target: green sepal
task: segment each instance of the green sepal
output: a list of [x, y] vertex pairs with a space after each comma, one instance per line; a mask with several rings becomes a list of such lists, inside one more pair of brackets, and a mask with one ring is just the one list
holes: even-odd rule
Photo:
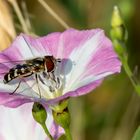
[[127, 35], [124, 25], [123, 25], [116, 27], [112, 27], [111, 31], [110, 32], [110, 33], [112, 40], [116, 39], [120, 41], [126, 41], [127, 37]]
[[57, 112], [53, 110], [52, 115], [53, 113], [53, 117], [56, 123], [65, 129], [69, 128], [70, 124], [70, 115], [68, 109], [68, 107], [65, 108], [65, 109], [60, 112]]
[[68, 105], [68, 99], [66, 99], [61, 101], [57, 104], [53, 105], [50, 106], [50, 108], [56, 112], [62, 112]]
[[54, 120], [56, 123], [57, 124], [61, 126], [64, 130], [65, 131], [65, 135], [62, 136], [58, 139], [61, 140], [72, 140], [72, 137], [70, 131], [70, 120], [71, 122], [70, 114], [68, 108], [68, 100], [64, 100], [60, 102], [56, 105], [52, 106], [52, 112]]
[[123, 43], [122, 42], [117, 40], [113, 40], [114, 49], [120, 58], [122, 58], [124, 55], [126, 51], [126, 48], [121, 46], [123, 46]]
[[67, 140], [67, 139], [66, 135], [63, 135], [59, 137], [58, 140]]

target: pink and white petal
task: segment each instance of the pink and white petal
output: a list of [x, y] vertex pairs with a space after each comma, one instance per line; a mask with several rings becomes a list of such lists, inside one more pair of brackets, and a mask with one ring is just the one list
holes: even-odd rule
[[[85, 70], [87, 70], [86, 67], [86, 66], [92, 55], [94, 55], [99, 47], [100, 43], [102, 39], [102, 31], [100, 31], [98, 32], [91, 37], [92, 36], [86, 38], [86, 40], [79, 45], [82, 45], [77, 48], [74, 48], [72, 52], [69, 57], [70, 60], [75, 63], [72, 68], [70, 72], [66, 75], [66, 78], [65, 89], [69, 90], [73, 90], [71, 88], [74, 83], [75, 85], [75, 80], [76, 82], [78, 78], [82, 75]], [[66, 68], [68, 67], [66, 63]]]
[[15, 65], [24, 63], [26, 59], [32, 59], [38, 56], [40, 56], [40, 54], [35, 48], [30, 46], [26, 40], [26, 36], [22, 34], [18, 36], [14, 41], [10, 47], [1, 52], [0, 53], [0, 78], [3, 78], [3, 75], [8, 72], [10, 68], [14, 67]]
[[[103, 31], [100, 31], [86, 42], [79, 48], [80, 49], [73, 52], [73, 56], [72, 53], [70, 56], [71, 60], [76, 62], [75, 66], [73, 66], [72, 71], [67, 75], [66, 76], [66, 83], [64, 93], [75, 90], [82, 87], [94, 82], [94, 81], [99, 80], [111, 74], [118, 72], [120, 72], [121, 64], [118, 58], [113, 49], [113, 47], [110, 40], [104, 35]], [[77, 57], [76, 55], [77, 53]], [[79, 61], [78, 59], [79, 57]]]
[[38, 38], [37, 41], [41, 43], [44, 48], [49, 49], [45, 51], [49, 51], [54, 57], [59, 58], [63, 58], [61, 59], [68, 58], [69, 58], [69, 56], [74, 49], [79, 48], [81, 44], [85, 42], [88, 38], [90, 38], [95, 34], [100, 31], [100, 29], [92, 30], [86, 30], [80, 31], [73, 29], [69, 29], [61, 33], [57, 32], [59, 33], [52, 33], [44, 37]]
[[[45, 38], [47, 38], [50, 36], [48, 35], [45, 37], [44, 36], [43, 44], [40, 40], [39, 42], [37, 36], [36, 38], [34, 37], [29, 36], [25, 35], [24, 36], [24, 37], [28, 43], [29, 45], [30, 43], [31, 48], [35, 49], [35, 51], [36, 49], [39, 54], [39, 57], [42, 57], [48, 55], [52, 55], [52, 53], [53, 55], [52, 50], [48, 50], [51, 49], [49, 47], [50, 45], [48, 45], [50, 43], [48, 41], [46, 42]], [[54, 37], [58, 34], [56, 33], [51, 33], [53, 34], [53, 38], [52, 39], [56, 40], [56, 37]], [[51, 43], [51, 47], [52, 45]]]
[[47, 103], [48, 104], [52, 104], [53, 106], [53, 104], [65, 99], [68, 99], [70, 97], [75, 97], [80, 96], [86, 94], [90, 92], [97, 87], [102, 83], [103, 79], [99, 80], [97, 80], [89, 84], [79, 88], [73, 91], [70, 91], [61, 96], [57, 97], [53, 99], [48, 100]]
[[[41, 126], [37, 123], [34, 120], [32, 116], [32, 103], [27, 103], [29, 104], [25, 104], [15, 109], [8, 108], [1, 106], [0, 107], [0, 126], [1, 124], [0, 131], [0, 136], [1, 140], [49, 140]], [[64, 134], [64, 130], [60, 127], [55, 124], [50, 110], [47, 110], [48, 117], [47, 118], [46, 124], [50, 132], [54, 138], [54, 140], [58, 140], [56, 139], [63, 134]]]
[[69, 58], [69, 56], [73, 50], [80, 47], [82, 43], [84, 43], [86, 40], [91, 38], [96, 33], [101, 31], [100, 29], [92, 30], [86, 30], [80, 31], [73, 29], [69, 29], [61, 33], [59, 32], [54, 33], [50, 33], [50, 34], [44, 37], [35, 38], [25, 35], [23, 35], [26, 40], [30, 46], [36, 50], [42, 54], [40, 55], [52, 55], [56, 58], [62, 58], [60, 59]]
[[[65, 133], [63, 128], [59, 126], [53, 121], [53, 123], [50, 130], [52, 137], [53, 135], [54, 140], [57, 140], [59, 137]], [[50, 139], [45, 139], [48, 140]]]
[[102, 73], [102, 71], [106, 71], [108, 69], [110, 71], [115, 72], [113, 73], [118, 72], [120, 72], [121, 64], [121, 63], [118, 58], [117, 54], [114, 52], [112, 43], [111, 42], [107, 37], [104, 37], [104, 39], [102, 43], [100, 48], [93, 57], [92, 57], [87, 65], [88, 72], [87, 70], [86, 73], [88, 75], [92, 74], [91, 73], [91, 72], [95, 75], [99, 74], [97, 73]]
[[39, 98], [36, 98], [40, 95], [35, 94], [35, 93], [32, 89], [32, 88], [28, 86], [25, 82], [23, 83], [21, 83], [21, 85], [13, 95], [9, 95], [15, 90], [18, 85], [18, 83], [13, 84], [11, 85], [2, 83], [4, 82], [0, 80], [0, 105], [2, 105], [14, 108], [28, 102], [32, 102], [37, 100]]
[[[23, 89], [25, 88], [23, 88], [24, 86], [19, 87], [19, 89], [12, 95], [10, 95], [15, 89], [17, 86], [12, 86], [3, 84], [0, 84], [0, 105], [3, 105], [8, 107], [15, 108], [25, 103], [34, 102], [39, 102], [45, 104], [43, 105], [47, 105], [47, 99], [41, 95], [41, 99], [39, 93], [36, 93], [31, 87]], [[2, 85], [4, 86], [2, 87], [1, 85]]]
[[88, 70], [87, 71], [89, 72], [84, 74], [80, 77], [79, 77], [78, 81], [82, 81], [80, 82], [78, 82], [74, 84], [72, 84], [74, 85], [70, 88], [75, 89], [78, 87], [81, 87], [87, 85], [96, 81], [97, 80], [103, 79], [104, 78], [108, 76], [109, 75], [119, 72], [120, 68], [120, 65], [118, 60], [113, 58], [110, 59], [105, 61], [102, 61], [104, 62], [98, 64], [95, 68]]
[[26, 103], [33, 102], [33, 100], [25, 97], [25, 96], [20, 95], [16, 95], [12, 96], [7, 93], [0, 93], [0, 105], [3, 105], [7, 107], [15, 108], [21, 105]]
[[40, 54], [38, 50], [37, 50], [28, 43], [26, 39], [27, 38], [28, 38], [28, 36], [26, 37], [26, 35], [22, 34], [18, 36], [14, 41], [11, 46], [0, 53], [0, 63], [2, 63], [1, 60], [5, 60], [2, 58], [6, 57], [4, 58], [8, 60], [11, 62], [15, 60], [16, 61], [21, 60], [21, 61], [34, 58], [40, 56]]
[[[56, 57], [58, 46], [58, 44], [60, 40], [61, 33], [57, 32], [56, 33], [52, 33], [44, 37], [33, 37], [23, 34], [22, 33], [22, 37], [24, 37], [24, 39], [29, 43], [27, 43], [31, 50], [33, 51], [37, 51], [37, 54], [38, 52], [40, 57], [47, 55], [52, 55]], [[38, 54], [36, 56], [36, 53], [33, 53], [37, 58]]]
[[0, 131], [0, 138], [3, 138], [0, 140], [41, 140], [39, 139], [44, 140], [46, 139], [46, 136], [40, 125], [35, 122], [32, 116], [32, 111], [31, 113], [32, 108], [32, 104], [28, 104], [21, 106], [18, 108], [14, 109], [8, 108], [1, 106], [0, 107], [0, 126], [1, 124]]
[[[62, 68], [64, 69], [62, 73], [64, 74], [64, 78], [65, 78], [63, 82], [65, 82], [63, 86], [64, 86], [63, 96], [57, 98], [53, 100], [47, 102], [52, 103], [63, 99], [72, 96], [79, 96], [85, 94], [89, 92], [98, 86], [104, 78], [105, 77], [114, 73], [120, 72], [121, 66], [121, 64], [118, 58], [113, 49], [112, 43], [111, 42], [105, 35], [103, 31], [98, 29], [99, 30], [90, 30], [82, 32], [74, 30], [68, 30], [61, 34], [67, 34], [65, 33], [71, 32], [73, 37], [75, 37], [70, 41], [71, 37], [70, 36], [69, 41], [68, 45], [72, 43], [69, 42], [74, 42], [73, 41], [78, 35], [75, 36], [72, 34], [77, 33], [79, 33], [79, 35], [83, 33], [85, 35], [81, 35], [81, 39], [80, 40], [79, 39], [77, 44], [75, 43], [69, 46], [70, 51], [67, 57], [68, 57], [72, 63], [73, 61], [72, 68], [69, 63], [65, 63]], [[60, 47], [65, 47], [64, 51], [68, 47], [66, 45]], [[68, 72], [65, 72], [69, 69], [72, 69]], [[61, 38], [65, 39], [61, 35]], [[63, 58], [64, 58], [63, 52], [62, 54]], [[90, 34], [86, 34], [87, 32]], [[79, 47], [78, 45], [79, 42]]]

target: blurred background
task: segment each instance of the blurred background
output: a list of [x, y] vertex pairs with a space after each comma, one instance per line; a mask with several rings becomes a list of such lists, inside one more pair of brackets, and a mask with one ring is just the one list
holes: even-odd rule
[[[140, 98], [135, 92], [122, 67], [122, 72], [119, 74], [111, 76], [105, 79], [101, 86], [96, 89], [91, 93], [81, 97], [75, 98], [70, 99], [70, 108], [72, 119], [71, 129], [74, 140], [131, 140], [134, 132], [140, 123]], [[113, 7], [115, 5], [119, 6], [122, 15], [125, 23], [128, 30], [129, 36], [127, 44], [127, 49], [129, 56], [129, 64], [137, 77], [139, 77], [140, 55], [140, 21], [139, 10], [140, 0], [45, 0], [48, 4], [69, 26], [73, 28], [82, 29], [103, 28], [108, 36], [111, 28], [110, 23]], [[62, 25], [58, 23], [56, 19], [48, 12], [45, 9], [37, 0], [17, 0], [17, 3], [25, 19], [28, 26], [29, 31], [40, 36], [46, 35], [51, 32], [60, 31], [64, 31], [65, 29]], [[16, 35], [22, 32], [26, 31], [26, 29], [24, 30], [19, 21], [17, 15], [15, 11], [16, 6], [14, 6], [13, 1], [16, 2], [15, 0], [0, 0], [0, 48], [1, 50], [9, 46], [9, 45]]]

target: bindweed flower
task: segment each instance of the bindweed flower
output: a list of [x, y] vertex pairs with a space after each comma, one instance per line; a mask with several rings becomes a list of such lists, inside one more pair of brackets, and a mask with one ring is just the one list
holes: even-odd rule
[[[74, 97], [86, 94], [94, 89], [101, 84], [102, 80], [107, 76], [114, 73], [120, 72], [120, 68], [121, 64], [118, 58], [113, 49], [111, 41], [105, 36], [104, 31], [100, 29], [79, 31], [74, 29], [70, 29], [60, 33], [61, 32], [52, 33], [44, 37], [35, 38], [24, 34], [19, 35], [12, 44], [9, 48], [0, 53], [0, 104], [10, 107], [16, 107], [22, 104], [29, 102], [39, 102], [43, 104], [54, 104], [60, 101], [70, 97]], [[41, 59], [45, 60], [45, 69], [42, 70], [41, 67], [44, 67], [40, 63]], [[37, 76], [33, 73], [33, 67], [40, 69], [34, 69], [34, 71], [41, 69], [41, 71], [37, 72]], [[25, 70], [28, 65], [31, 71], [27, 75]], [[9, 72], [7, 75], [7, 80], [14, 79], [6, 83], [4, 79], [5, 75]], [[35, 61], [32, 60], [35, 58], [40, 59], [36, 61], [40, 64], [37, 67]], [[52, 56], [50, 62], [47, 58], [48, 56]], [[20, 74], [24, 72], [24, 77]], [[52, 70], [51, 73], [47, 71]]]
[[[105, 36], [104, 31], [100, 29], [92, 30], [85, 30], [81, 31], [70, 29], [62, 33], [58, 33], [60, 32], [50, 34], [44, 37], [35, 38], [24, 34], [19, 35], [12, 44], [9, 48], [0, 53], [0, 104], [6, 106], [14, 108], [19, 106], [25, 103], [33, 102], [37, 102], [33, 107], [32, 113], [35, 120], [42, 125], [46, 133], [50, 138], [55, 140], [65, 132], [66, 139], [72, 139], [69, 129], [70, 121], [70, 116], [69, 111], [67, 107], [67, 99], [70, 97], [74, 97], [86, 94], [88, 93], [98, 86], [106, 76], [115, 73], [120, 72], [121, 64], [117, 56], [113, 50], [112, 44], [110, 40]], [[47, 124], [48, 130], [44, 125], [46, 118], [49, 120]], [[50, 118], [53, 118], [57, 124], [54, 124]], [[46, 107], [47, 113], [45, 111], [44, 106]], [[48, 108], [49, 105], [51, 109]], [[46, 117], [49, 115], [50, 117]]]
[[[0, 140], [49, 140], [46, 135], [44, 131], [43, 132], [41, 126], [34, 121], [31, 111], [32, 109], [32, 103], [28, 103], [28, 104], [23, 105], [15, 109], [7, 108], [0, 106]], [[63, 134], [63, 129], [57, 126], [53, 121], [53, 120], [50, 110], [49, 111], [50, 113], [48, 113], [47, 121], [46, 122], [47, 126], [55, 140], [62, 134]]]

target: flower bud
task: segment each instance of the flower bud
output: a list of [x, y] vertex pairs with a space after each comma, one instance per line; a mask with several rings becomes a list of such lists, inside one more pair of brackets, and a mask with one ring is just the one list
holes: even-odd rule
[[36, 121], [41, 124], [44, 124], [46, 122], [47, 116], [46, 109], [43, 107], [44, 106], [39, 103], [35, 102], [32, 109], [32, 113], [33, 117], [35, 120]]
[[117, 27], [122, 25], [123, 23], [123, 21], [120, 15], [120, 12], [117, 6], [114, 6], [113, 12], [112, 15], [111, 26], [113, 27]]
[[113, 40], [124, 41], [127, 39], [127, 31], [123, 22], [123, 20], [120, 14], [120, 12], [117, 6], [114, 6], [114, 9], [112, 15], [111, 24], [112, 28], [110, 33]]

